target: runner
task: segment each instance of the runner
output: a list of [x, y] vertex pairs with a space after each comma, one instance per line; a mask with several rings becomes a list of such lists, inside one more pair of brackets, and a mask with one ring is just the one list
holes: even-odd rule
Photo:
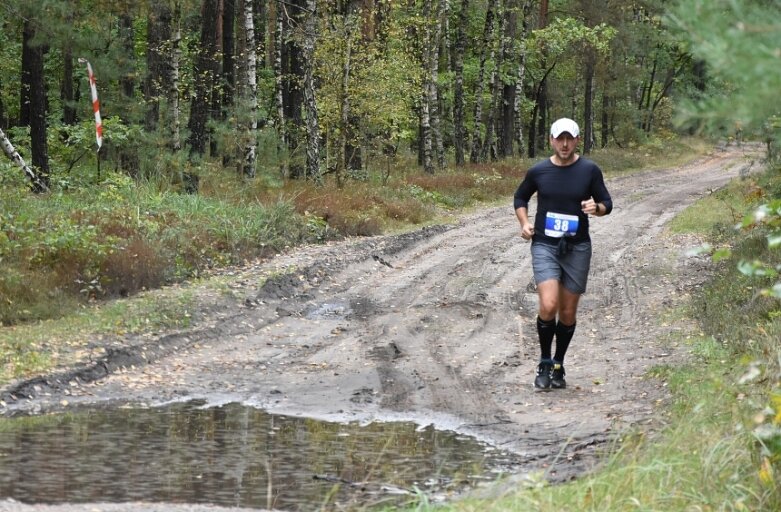
[[[593, 162], [580, 156], [576, 151], [579, 140], [579, 128], [576, 122], [567, 118], [562, 118], [551, 124], [550, 139], [553, 155], [531, 167], [514, 195], [514, 208], [521, 227], [521, 235], [524, 240], [532, 240], [531, 249], [533, 269], [539, 300], [539, 310], [536, 322], [541, 355], [534, 382], [536, 390], [561, 389], [566, 387], [564, 364], [565, 355], [576, 328], [576, 317], [579, 298], [586, 290], [592, 250], [589, 232], [589, 215], [604, 216], [612, 211], [613, 205], [600, 168]], [[537, 209], [533, 224], [529, 221], [528, 202], [537, 192]], [[554, 337], [556, 341], [555, 352], [551, 355]]]

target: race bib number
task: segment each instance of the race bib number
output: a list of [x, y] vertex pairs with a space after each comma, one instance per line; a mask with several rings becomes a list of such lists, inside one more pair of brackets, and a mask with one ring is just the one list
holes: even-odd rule
[[545, 229], [545, 235], [556, 238], [560, 238], [564, 236], [573, 236], [577, 233], [579, 221], [579, 216], [563, 214], [552, 212], [548, 212], [546, 216]]

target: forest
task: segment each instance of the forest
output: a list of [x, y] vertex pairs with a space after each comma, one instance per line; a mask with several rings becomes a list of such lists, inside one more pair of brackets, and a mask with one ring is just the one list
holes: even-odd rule
[[[27, 177], [34, 191], [48, 190], [64, 177], [94, 170], [95, 164], [137, 178], [165, 180], [194, 193], [206, 165], [264, 181], [305, 180], [313, 182], [359, 180], [383, 164], [392, 167], [400, 154], [412, 153], [424, 172], [432, 174], [445, 168], [525, 156], [534, 157], [547, 149], [547, 127], [554, 118], [567, 115], [582, 122], [584, 152], [609, 146], [628, 147], [670, 131], [673, 98], [705, 92], [708, 79], [703, 61], [693, 57], [680, 37], [663, 25], [665, 1], [404, 0], [284, 1], [203, 0], [94, 2], [5, 0], [0, 10], [3, 73], [0, 84], [0, 123], [6, 148], [11, 144], [24, 158]], [[93, 100], [100, 116], [101, 140], [96, 140]], [[89, 68], [93, 69], [96, 99], [91, 95]]]
[[[657, 178], [667, 206], [649, 205], [645, 219], [657, 230], [633, 231], [631, 203], [655, 197], [639, 184], [615, 199], [626, 242], [660, 267], [610, 262], [621, 279], [645, 272], [650, 289], [662, 285], [659, 303], [642, 323], [616, 315], [619, 348], [611, 355], [595, 331], [593, 358], [611, 357], [624, 376], [621, 358], [634, 359], [635, 345], [659, 348], [637, 380], [638, 390], [659, 381], [670, 399], [652, 404], [658, 423], [634, 426], [605, 448], [606, 464], [561, 486], [530, 479], [496, 502], [454, 503], [451, 510], [780, 510], [781, 506], [781, 181], [778, 144], [781, 136], [781, 0], [0, 0], [0, 148], [0, 313], [0, 383], [7, 385], [77, 363], [94, 362], [132, 338], [156, 340], [169, 334], [194, 332], [219, 315], [214, 346], [224, 342], [222, 328], [243, 317], [256, 323], [260, 303], [242, 292], [266, 279], [321, 280], [291, 267], [244, 278], [281, 253], [308, 256], [301, 244], [335, 250], [332, 260], [351, 265], [336, 239], [359, 243], [450, 227], [468, 210], [499, 205], [513, 222], [510, 199], [529, 165], [550, 154], [548, 130], [553, 119], [574, 118], [581, 128], [580, 152], [596, 162], [614, 184], [636, 176]], [[695, 191], [690, 164], [720, 158], [726, 148], [758, 154], [726, 187]], [[484, 260], [503, 272], [519, 266], [505, 253]], [[519, 369], [511, 357], [485, 372], [492, 377]], [[686, 208], [665, 193], [680, 183], [692, 205]], [[485, 344], [475, 344], [466, 364], [485, 362]], [[496, 300], [509, 310], [523, 282]], [[649, 399], [643, 392], [615, 402], [629, 407]], [[585, 412], [584, 401], [570, 400], [572, 422]], [[447, 275], [471, 279], [459, 258]], [[582, 380], [584, 388], [607, 389], [602, 377]], [[393, 264], [372, 253], [381, 277]], [[681, 365], [667, 358], [672, 348], [687, 355]], [[469, 320], [493, 326], [481, 308]], [[489, 343], [504, 348], [510, 336], [499, 336]], [[447, 509], [433, 502], [415, 510]], [[352, 336], [339, 327], [326, 336]], [[460, 341], [461, 332], [434, 342]], [[619, 278], [599, 290], [610, 295]], [[683, 181], [664, 181], [672, 169]], [[366, 342], [388, 342], [372, 332]], [[506, 407], [523, 408], [513, 395]], [[452, 304], [437, 300], [437, 314]], [[516, 239], [501, 241], [517, 251]], [[394, 289], [375, 286], [378, 296]]]
[[509, 197], [527, 164], [548, 154], [547, 126], [557, 117], [572, 117], [581, 125], [582, 152], [598, 160], [607, 172], [637, 169], [652, 155], [671, 156], [688, 151], [678, 143], [688, 135], [760, 139], [775, 156], [779, 122], [770, 105], [776, 104], [777, 31], [763, 24], [778, 2], [704, 2], [561, 0], [275, 0], [167, 0], [161, 1], [3, 0], [0, 6], [0, 145], [8, 158], [0, 160], [0, 258], [7, 270], [0, 279], [0, 322], [6, 325], [60, 315], [72, 302], [122, 296], [202, 274], [204, 270], [270, 255], [296, 244], [343, 236], [370, 235], [432, 222], [438, 213]]

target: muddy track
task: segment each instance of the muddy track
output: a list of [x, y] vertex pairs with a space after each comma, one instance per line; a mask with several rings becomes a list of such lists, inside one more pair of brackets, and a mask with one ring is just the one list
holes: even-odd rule
[[664, 384], [646, 376], [652, 366], [685, 359], [686, 345], [670, 342], [670, 332], [683, 332], [692, 326], [661, 322], [659, 315], [665, 308], [684, 301], [689, 290], [707, 278], [708, 260], [684, 256], [687, 248], [698, 242], [665, 234], [665, 224], [687, 205], [737, 176], [759, 168], [758, 148], [720, 148], [707, 157], [683, 168], [645, 172], [608, 180], [616, 207], [610, 216], [592, 220], [594, 252], [589, 290], [582, 300], [577, 330], [567, 357], [568, 390], [535, 393], [531, 385], [538, 354], [534, 323], [536, 303], [528, 244], [522, 242], [511, 205], [486, 209], [446, 226], [433, 227], [402, 235], [355, 240], [302, 249], [264, 263], [237, 270], [231, 278], [232, 296], [203, 297], [207, 305], [193, 329], [154, 337], [125, 339], [101, 358], [7, 387], [1, 393], [5, 415], [51, 411], [67, 406], [129, 400], [151, 404], [199, 397], [211, 403], [244, 402], [273, 412], [339, 421], [409, 420], [464, 432], [517, 453], [525, 471], [544, 469], [550, 479], [566, 479], [587, 469], [597, 461], [600, 448], [628, 425], [659, 425], [658, 405], [666, 398]]

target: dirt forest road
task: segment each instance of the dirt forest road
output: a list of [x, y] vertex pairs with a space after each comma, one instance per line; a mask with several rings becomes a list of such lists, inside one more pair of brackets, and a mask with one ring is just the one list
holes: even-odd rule
[[692, 327], [663, 321], [662, 310], [683, 302], [688, 292], [706, 278], [708, 259], [685, 255], [698, 241], [664, 233], [666, 223], [692, 202], [737, 176], [760, 167], [760, 147], [721, 147], [696, 162], [680, 168], [642, 172], [607, 181], [616, 206], [611, 216], [591, 220], [594, 252], [589, 289], [581, 302], [578, 325], [567, 359], [568, 389], [540, 393], [531, 387], [538, 356], [535, 326], [536, 304], [528, 244], [523, 241], [510, 203], [465, 216], [451, 225], [432, 227], [406, 234], [359, 239], [301, 249], [228, 274], [232, 295], [204, 290], [196, 325], [186, 332], [122, 339], [123, 349], [111, 349], [103, 359], [3, 389], [4, 414], [56, 410], [74, 405], [126, 400], [150, 403], [199, 398], [212, 403], [243, 402], [277, 413], [340, 421], [409, 420], [466, 433], [518, 454], [531, 471], [545, 469], [549, 479], [566, 479], [592, 466], [601, 447], [625, 426], [658, 423], [659, 405], [666, 397], [664, 384], [646, 376], [651, 367], [686, 358], [686, 343], [671, 343], [669, 333]]

